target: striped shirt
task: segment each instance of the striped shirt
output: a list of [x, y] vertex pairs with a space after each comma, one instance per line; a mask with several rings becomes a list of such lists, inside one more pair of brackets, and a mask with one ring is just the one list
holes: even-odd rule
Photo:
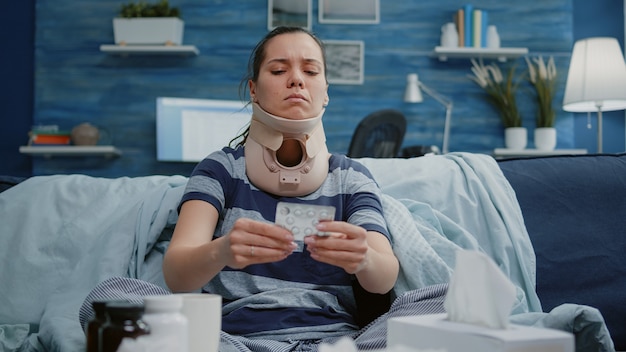
[[[203, 291], [219, 294], [223, 299], [223, 312], [222, 329], [231, 334], [249, 337], [279, 340], [313, 340], [331, 336], [339, 336], [358, 329], [354, 317], [356, 305], [352, 289], [353, 275], [348, 274], [341, 268], [316, 261], [311, 258], [308, 251], [304, 250], [293, 254], [279, 262], [252, 265], [240, 270], [227, 267], [203, 287]], [[210, 155], [196, 166], [189, 180], [181, 203], [190, 200], [202, 200], [210, 203], [218, 210], [219, 218], [214, 239], [228, 234], [237, 219], [243, 217], [274, 223], [277, 203], [283, 201], [323, 205], [331, 205], [336, 207], [335, 219], [358, 225], [369, 231], [377, 231], [390, 238], [382, 213], [379, 188], [368, 170], [361, 164], [342, 155], [333, 154], [330, 158], [328, 176], [320, 187], [313, 193], [302, 197], [283, 197], [270, 194], [260, 190], [250, 183], [246, 175], [244, 148], [231, 149], [227, 147]]]

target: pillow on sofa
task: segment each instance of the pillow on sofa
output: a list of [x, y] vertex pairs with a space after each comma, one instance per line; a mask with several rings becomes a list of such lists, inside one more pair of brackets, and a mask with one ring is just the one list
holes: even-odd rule
[[592, 306], [600, 310], [614, 341], [617, 350], [626, 350], [626, 254], [626, 154], [605, 154], [530, 158], [498, 161], [502, 171], [515, 190], [537, 258], [537, 292], [545, 312], [563, 303], [574, 303]]

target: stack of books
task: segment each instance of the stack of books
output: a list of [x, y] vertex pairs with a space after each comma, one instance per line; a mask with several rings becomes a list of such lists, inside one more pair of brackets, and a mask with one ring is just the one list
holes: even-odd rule
[[71, 132], [59, 130], [58, 126], [54, 125], [42, 125], [38, 126], [34, 126], [29, 133], [29, 145], [69, 145], [71, 141]]
[[472, 4], [466, 4], [455, 12], [454, 17], [459, 39], [459, 47], [473, 47], [478, 48], [487, 47], [487, 41], [486, 37], [488, 22], [488, 13], [486, 10], [474, 8]]

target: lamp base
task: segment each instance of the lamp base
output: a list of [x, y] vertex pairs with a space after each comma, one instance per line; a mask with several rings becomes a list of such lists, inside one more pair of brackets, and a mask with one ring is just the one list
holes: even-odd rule
[[602, 133], [602, 111], [601, 106], [598, 106], [598, 115], [597, 120], [598, 118], [598, 124], [597, 129], [598, 127], [597, 134], [597, 153], [601, 153], [603, 152], [602, 148], [603, 144]]

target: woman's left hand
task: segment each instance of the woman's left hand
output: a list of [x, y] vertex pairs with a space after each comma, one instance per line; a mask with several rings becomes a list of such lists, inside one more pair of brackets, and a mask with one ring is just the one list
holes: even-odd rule
[[307, 246], [307, 250], [311, 253], [311, 257], [315, 260], [343, 268], [348, 274], [355, 274], [367, 266], [369, 246], [367, 239], [367, 232], [364, 228], [342, 221], [322, 221], [317, 226], [317, 230], [328, 233], [328, 236], [320, 236], [314, 235], [305, 237], [304, 242]]

